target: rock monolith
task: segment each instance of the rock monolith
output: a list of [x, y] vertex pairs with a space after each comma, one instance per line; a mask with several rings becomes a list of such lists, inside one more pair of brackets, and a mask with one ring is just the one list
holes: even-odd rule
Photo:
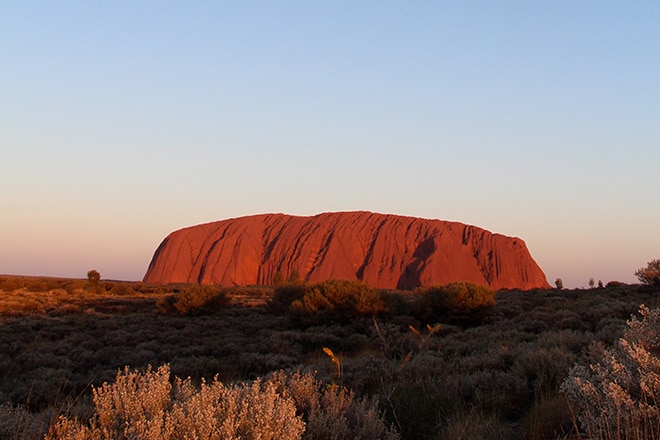
[[466, 281], [489, 286], [494, 289], [526, 289], [550, 287], [543, 272], [531, 256], [522, 239], [490, 232], [478, 227], [454, 222], [359, 211], [326, 213], [308, 217], [279, 214], [265, 214], [230, 219], [183, 228], [168, 235], [156, 250], [143, 281], [158, 283], [183, 282], [229, 286], [240, 285], [269, 285], [277, 278], [286, 280], [294, 274], [302, 280], [313, 282], [331, 279], [360, 280], [375, 288], [410, 289], [459, 281]]

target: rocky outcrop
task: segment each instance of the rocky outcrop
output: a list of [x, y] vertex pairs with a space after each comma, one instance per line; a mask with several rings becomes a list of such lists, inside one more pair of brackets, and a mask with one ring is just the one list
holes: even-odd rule
[[410, 289], [421, 286], [440, 285], [455, 281], [467, 281], [489, 286], [494, 289], [509, 288], [527, 289], [549, 287], [545, 275], [531, 256], [523, 240], [493, 233], [477, 227], [454, 222], [363, 212], [337, 212], [305, 217], [277, 214], [266, 214], [231, 219], [189, 227], [171, 233], [157, 248], [143, 281], [156, 283], [183, 282], [225, 285], [243, 285], [270, 284], [278, 271], [286, 280], [295, 270], [303, 280], [314, 282], [330, 279], [362, 280], [372, 287]]

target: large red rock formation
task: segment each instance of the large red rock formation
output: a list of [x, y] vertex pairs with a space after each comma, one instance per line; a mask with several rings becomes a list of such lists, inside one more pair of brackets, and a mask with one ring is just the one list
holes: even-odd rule
[[171, 233], [158, 247], [144, 278], [144, 282], [187, 282], [230, 286], [241, 285], [270, 284], [278, 271], [286, 278], [296, 270], [303, 280], [314, 282], [330, 279], [361, 280], [373, 287], [409, 289], [421, 286], [440, 285], [455, 281], [467, 281], [489, 286], [494, 289], [509, 288], [529, 289], [549, 286], [543, 272], [532, 258], [523, 240], [493, 233], [477, 227], [454, 222], [363, 212], [337, 212], [305, 217], [276, 214], [267, 214], [231, 219], [189, 227]]

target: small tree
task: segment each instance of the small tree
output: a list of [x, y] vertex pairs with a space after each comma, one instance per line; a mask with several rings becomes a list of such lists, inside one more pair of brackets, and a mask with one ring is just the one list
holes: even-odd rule
[[559, 290], [562, 290], [563, 288], [563, 282], [561, 278], [557, 278], [555, 281], [556, 288]]
[[99, 292], [100, 273], [98, 271], [93, 269], [93, 270], [88, 271], [87, 275], [88, 281], [88, 290], [89, 290], [95, 293]]
[[595, 285], [595, 281], [593, 277], [589, 279], [589, 287], [593, 289]]
[[642, 284], [660, 286], [660, 259], [656, 259], [647, 263], [647, 266], [639, 269], [634, 273]]

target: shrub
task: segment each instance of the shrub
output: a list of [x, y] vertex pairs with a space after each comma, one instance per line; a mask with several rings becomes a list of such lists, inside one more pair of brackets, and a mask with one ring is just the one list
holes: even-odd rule
[[275, 385], [257, 380], [250, 385], [226, 386], [216, 379], [209, 383], [202, 381], [199, 391], [189, 380], [174, 379], [174, 387], [170, 383], [170, 367], [166, 365], [153, 372], [150, 368], [144, 373], [132, 372], [127, 369], [117, 374], [116, 382], [111, 385], [105, 383], [102, 387], [93, 389], [95, 412], [95, 417], [85, 424], [63, 417], [51, 427], [47, 439], [75, 438], [86, 439], [124, 438], [141, 439], [169, 439], [188, 438], [221, 439], [299, 439], [305, 426], [296, 413], [296, 408], [292, 399], [276, 392]]
[[312, 314], [323, 313], [339, 314], [344, 316], [349, 315], [376, 315], [385, 311], [385, 305], [380, 294], [363, 283], [356, 281], [329, 280], [315, 284], [306, 287], [303, 297], [295, 300], [290, 304], [294, 309]]
[[159, 298], [156, 303], [156, 307], [157, 313], [167, 315], [178, 314], [178, 312], [174, 306], [176, 302], [176, 295], [166, 295]]
[[467, 282], [454, 282], [441, 287], [433, 287], [421, 290], [416, 306], [418, 314], [422, 319], [429, 320], [439, 317], [468, 315], [491, 308], [495, 306], [495, 293], [488, 287]]
[[190, 285], [179, 293], [173, 296], [173, 308], [179, 313], [183, 315], [196, 315], [207, 314], [227, 305], [229, 300], [225, 292], [220, 288], [215, 286], [201, 285]]
[[56, 316], [62, 316], [74, 314], [80, 313], [81, 309], [80, 305], [68, 303], [64, 303], [55, 309], [48, 313], [51, 315]]
[[293, 284], [290, 283], [282, 285], [276, 286], [274, 290], [273, 295], [269, 303], [269, 308], [274, 311], [281, 312], [289, 310], [291, 305], [294, 301], [299, 300], [305, 295], [306, 287], [302, 284]]
[[650, 285], [660, 286], [660, 259], [656, 259], [647, 263], [647, 266], [639, 269], [635, 272], [635, 274], [641, 283], [645, 284]]
[[42, 438], [48, 427], [46, 414], [32, 414], [23, 406], [19, 406], [8, 403], [2, 403], [0, 406], [0, 439], [35, 439]]
[[31, 292], [46, 292], [51, 288], [47, 282], [43, 280], [37, 279], [33, 280], [30, 280], [26, 285], [26, 290], [30, 291]]
[[566, 395], [575, 407], [581, 427], [591, 438], [614, 439], [660, 439], [660, 309], [650, 310], [643, 305], [638, 309], [642, 319], [632, 318], [627, 323], [623, 336], [614, 347], [602, 351], [599, 360], [588, 367], [581, 365], [575, 366], [562, 384], [561, 389]]
[[137, 291], [130, 286], [130, 285], [122, 283], [117, 283], [119, 284], [116, 284], [111, 288], [109, 292], [111, 295], [120, 296], [126, 296], [133, 295], [137, 294]]
[[0, 285], [0, 290], [7, 292], [12, 292], [19, 289], [23, 288], [25, 286], [25, 282], [21, 279], [13, 277], [11, 277], [4, 280]]
[[51, 426], [46, 439], [51, 440], [66, 438], [87, 440], [125, 438], [137, 439], [230, 439], [291, 440], [295, 439], [326, 440], [360, 439], [367, 440], [398, 440], [398, 435], [386, 426], [373, 400], [355, 398], [350, 391], [337, 387], [325, 387], [310, 374], [287, 375], [280, 371], [267, 380], [258, 379], [250, 383], [226, 385], [216, 379], [208, 383], [202, 379], [200, 386], [195, 388], [190, 379], [183, 380], [176, 377], [171, 384], [169, 365], [164, 365], [154, 372], [149, 368], [143, 373], [126, 370], [118, 372], [115, 383], [92, 389], [95, 411], [93, 418], [84, 423], [63, 416]]
[[277, 286], [279, 286], [283, 284], [284, 282], [284, 277], [281, 271], [278, 270], [273, 276], [272, 281], [272, 285]]
[[64, 283], [64, 288], [67, 292], [68, 294], [72, 294], [76, 292], [77, 291], [82, 291], [84, 288], [84, 280], [75, 280]]
[[525, 439], [536, 440], [552, 440], [568, 438], [569, 433], [573, 430], [573, 424], [568, 403], [565, 397], [559, 394], [552, 394], [554, 395], [544, 396], [535, 401], [528, 414], [522, 419], [521, 424]]
[[492, 414], [485, 414], [481, 411], [474, 409], [470, 409], [459, 413], [451, 417], [446, 421], [446, 425], [441, 430], [437, 439], [448, 440], [507, 440], [513, 437], [513, 430], [503, 422], [499, 420]]
[[279, 372], [270, 380], [279, 384], [279, 388], [294, 399], [299, 412], [306, 424], [306, 428], [302, 438], [306, 440], [347, 440], [351, 439], [372, 440], [396, 440], [400, 438], [396, 431], [387, 425], [382, 416], [375, 401], [368, 398], [356, 398], [353, 392], [345, 388], [332, 385], [325, 386], [311, 374], [303, 374], [299, 372], [289, 375]]
[[291, 284], [299, 284], [303, 282], [303, 280], [298, 270], [294, 269], [289, 275], [287, 282]]

